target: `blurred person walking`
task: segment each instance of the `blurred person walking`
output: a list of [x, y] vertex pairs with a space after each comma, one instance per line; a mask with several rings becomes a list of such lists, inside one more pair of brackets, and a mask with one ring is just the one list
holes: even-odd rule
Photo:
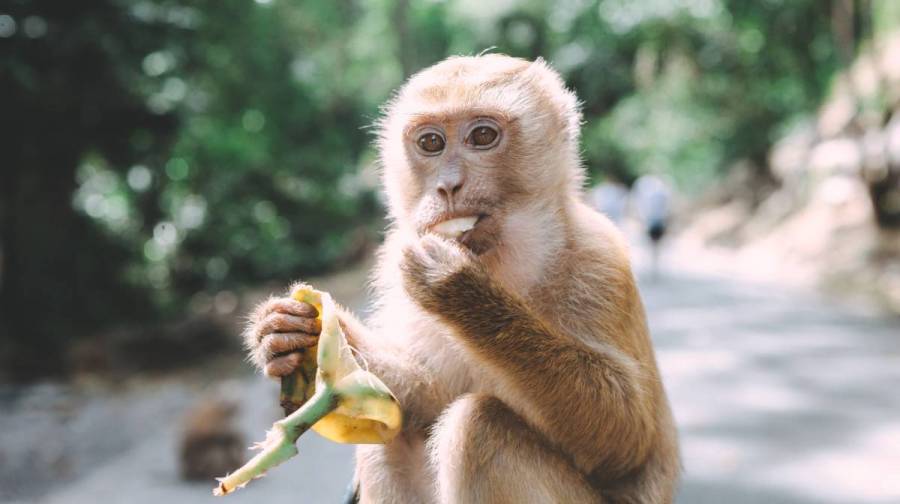
[[615, 177], [609, 176], [591, 189], [588, 196], [588, 201], [591, 206], [606, 216], [621, 229], [628, 203], [629, 192], [627, 187]]
[[634, 206], [650, 241], [651, 253], [651, 272], [654, 279], [659, 278], [659, 261], [661, 245], [671, 220], [671, 204], [672, 192], [668, 183], [658, 176], [654, 175], [644, 175], [637, 179], [632, 188], [632, 198]]

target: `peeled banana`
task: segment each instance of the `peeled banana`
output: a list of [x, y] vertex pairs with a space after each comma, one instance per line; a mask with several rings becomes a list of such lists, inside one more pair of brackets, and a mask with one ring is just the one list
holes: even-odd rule
[[295, 373], [282, 379], [281, 403], [289, 415], [273, 424], [264, 441], [254, 447], [263, 450], [234, 473], [218, 479], [219, 484], [213, 492], [215, 496], [225, 495], [244, 485], [297, 454], [296, 441], [310, 427], [324, 437], [335, 442], [361, 444], [385, 443], [394, 438], [401, 428], [402, 416], [398, 401], [384, 383], [374, 375], [361, 368], [354, 356], [339, 323], [333, 300], [329, 294], [302, 285], [291, 294], [294, 299], [311, 304], [317, 308], [322, 327], [316, 351], [316, 363], [307, 358]]

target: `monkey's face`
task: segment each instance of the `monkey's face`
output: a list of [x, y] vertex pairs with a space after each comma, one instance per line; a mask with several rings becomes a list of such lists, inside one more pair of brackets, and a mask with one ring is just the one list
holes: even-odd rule
[[404, 132], [403, 141], [412, 192], [410, 223], [417, 233], [436, 232], [456, 239], [479, 255], [495, 245], [500, 237], [503, 217], [513, 196], [522, 190], [509, 164], [509, 148], [515, 145], [517, 132], [514, 124], [496, 110], [470, 110], [458, 114], [422, 115], [409, 122]]
[[382, 130], [381, 153], [385, 183], [391, 206], [391, 213], [398, 225], [419, 235], [433, 231], [454, 238], [478, 254], [483, 254], [500, 245], [515, 240], [514, 223], [528, 221], [527, 215], [539, 208], [548, 213], [569, 193], [573, 163], [577, 165], [577, 150], [574, 146], [570, 113], [578, 123], [573, 97], [563, 88], [560, 78], [545, 65], [497, 55], [473, 58], [453, 58], [424, 71], [411, 79], [391, 105]]

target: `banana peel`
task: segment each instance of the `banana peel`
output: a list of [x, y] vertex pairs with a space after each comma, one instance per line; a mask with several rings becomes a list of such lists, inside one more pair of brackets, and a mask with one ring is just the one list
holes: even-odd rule
[[254, 446], [262, 451], [236, 471], [218, 480], [219, 484], [212, 493], [218, 496], [230, 493], [264, 474], [268, 470], [297, 455], [296, 441], [309, 427], [329, 440], [341, 443], [366, 444], [388, 443], [401, 430], [402, 416], [398, 401], [382, 381], [359, 365], [353, 354], [339, 323], [334, 302], [329, 294], [302, 285], [291, 294], [294, 299], [311, 304], [318, 310], [321, 328], [318, 344], [313, 350], [317, 356], [316, 362], [306, 358], [295, 373], [282, 379], [281, 403], [288, 415], [275, 423], [263, 442]]

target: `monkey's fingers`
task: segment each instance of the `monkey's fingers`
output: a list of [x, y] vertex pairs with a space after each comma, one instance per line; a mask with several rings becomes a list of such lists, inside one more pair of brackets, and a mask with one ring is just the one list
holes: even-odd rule
[[276, 357], [268, 362], [264, 369], [266, 376], [277, 378], [283, 377], [291, 374], [299, 367], [303, 359], [303, 354], [298, 352], [294, 352], [289, 354]]
[[293, 315], [300, 317], [315, 318], [318, 316], [318, 310], [312, 305], [308, 303], [295, 300], [291, 298], [279, 298], [271, 301], [265, 305], [263, 315], [267, 316], [273, 313], [281, 313]]
[[302, 317], [280, 313], [272, 313], [262, 320], [257, 329], [257, 335], [259, 339], [263, 339], [266, 335], [274, 333], [291, 333], [300, 332], [312, 335], [318, 335], [321, 331], [321, 320], [313, 318]]
[[262, 349], [268, 361], [273, 359], [283, 354], [294, 352], [317, 345], [319, 336], [296, 332], [290, 333], [274, 333], [266, 335], [262, 342]]

